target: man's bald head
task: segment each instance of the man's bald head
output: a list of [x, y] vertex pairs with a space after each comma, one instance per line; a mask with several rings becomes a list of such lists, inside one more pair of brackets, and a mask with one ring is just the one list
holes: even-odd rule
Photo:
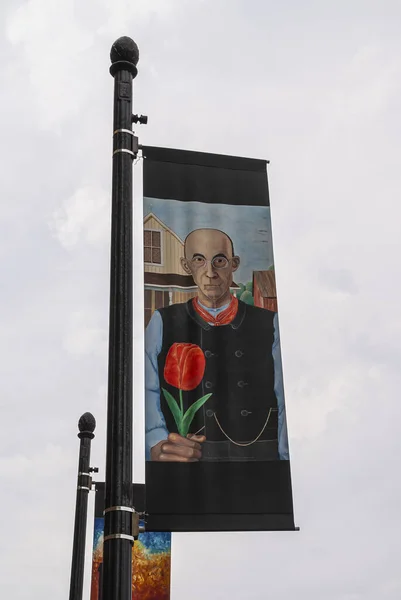
[[[209, 239], [213, 239], [213, 241], [216, 241], [216, 237], [222, 239], [221, 236], [226, 239], [229, 246], [231, 250], [231, 258], [235, 255], [233, 242], [231, 238], [224, 232], [220, 230], [211, 228], [201, 228], [194, 230], [187, 235], [184, 241], [184, 255], [186, 258], [190, 257], [187, 251], [188, 246], [191, 250], [193, 246], [197, 246], [200, 240], [203, 242]], [[226, 258], [230, 258], [229, 256]]]

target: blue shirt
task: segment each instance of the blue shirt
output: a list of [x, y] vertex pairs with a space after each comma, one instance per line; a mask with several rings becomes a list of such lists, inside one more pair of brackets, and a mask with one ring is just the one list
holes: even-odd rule
[[[158, 370], [158, 356], [161, 351], [163, 336], [163, 322], [160, 312], [155, 310], [145, 332], [145, 440], [146, 460], [150, 460], [150, 449], [161, 441], [167, 439], [169, 433], [167, 428], [160, 404], [160, 386]], [[277, 312], [273, 320], [275, 332], [272, 352], [275, 377], [274, 388], [278, 404], [278, 448], [280, 460], [289, 460], [286, 418], [285, 411], [280, 342]], [[229, 305], [217, 308], [210, 308], [200, 305], [214, 317]]]

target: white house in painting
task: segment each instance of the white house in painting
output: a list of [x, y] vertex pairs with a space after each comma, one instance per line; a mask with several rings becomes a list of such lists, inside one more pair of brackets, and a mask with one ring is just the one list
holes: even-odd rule
[[172, 304], [185, 302], [196, 295], [196, 286], [191, 275], [187, 275], [181, 266], [180, 259], [184, 254], [184, 241], [151, 212], [144, 217], [144, 273], [145, 295], [145, 325], [147, 325], [154, 310]]

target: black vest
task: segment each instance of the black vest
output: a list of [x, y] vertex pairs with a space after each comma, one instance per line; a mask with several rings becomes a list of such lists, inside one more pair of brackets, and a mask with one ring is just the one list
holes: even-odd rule
[[[270, 446], [274, 458], [278, 451], [277, 436], [278, 424], [277, 401], [274, 390], [274, 366], [272, 352], [274, 337], [273, 312], [245, 304], [239, 300], [237, 316], [229, 325], [213, 326], [206, 323], [194, 309], [191, 300], [186, 303], [174, 305], [159, 309], [163, 322], [163, 333], [162, 348], [158, 358], [158, 365], [160, 388], [165, 388], [179, 401], [178, 390], [166, 382], [163, 375], [166, 356], [173, 343], [180, 342], [197, 344], [203, 351], [206, 359], [206, 367], [203, 379], [199, 386], [191, 391], [183, 392], [184, 411], [195, 401], [209, 392], [213, 394], [196, 414], [189, 432], [194, 433], [204, 427], [200, 433], [205, 435], [207, 440], [213, 442], [227, 441], [228, 437], [236, 443], [245, 443], [255, 440], [262, 430], [270, 413], [267, 425], [258, 439], [271, 441]], [[174, 420], [162, 393], [160, 393], [161, 406], [168, 430], [173, 433], [177, 431]]]

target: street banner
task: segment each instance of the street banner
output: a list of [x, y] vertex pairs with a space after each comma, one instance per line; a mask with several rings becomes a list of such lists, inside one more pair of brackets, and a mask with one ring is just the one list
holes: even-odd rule
[[266, 161], [154, 147], [143, 147], [143, 215], [145, 358], [145, 424], [147, 529], [151, 531], [294, 530], [294, 523], [273, 252]]
[[[171, 533], [165, 532], [146, 532], [140, 534], [133, 547], [132, 560], [132, 600], [170, 600], [171, 542]], [[104, 483], [96, 482], [96, 491], [93, 548], [92, 574], [91, 587], [91, 600], [102, 600], [102, 578], [104, 519], [103, 515], [104, 507]], [[134, 484], [134, 499], [137, 512], [144, 510], [144, 485]]]

